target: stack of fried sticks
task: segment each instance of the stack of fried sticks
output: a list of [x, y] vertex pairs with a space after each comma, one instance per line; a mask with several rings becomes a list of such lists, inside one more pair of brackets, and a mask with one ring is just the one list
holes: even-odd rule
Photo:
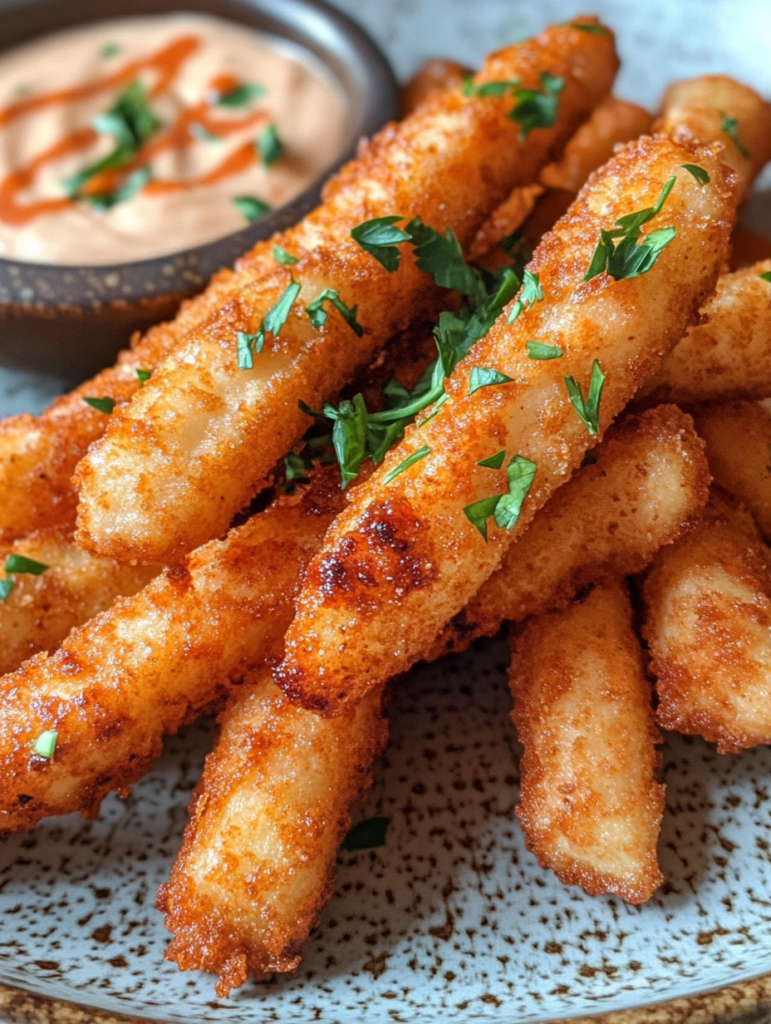
[[[388, 735], [383, 703], [390, 681], [418, 661], [460, 649], [511, 621], [513, 718], [524, 748], [520, 816], [529, 848], [564, 881], [641, 903], [661, 884], [655, 849], [663, 807], [655, 725], [701, 735], [725, 752], [771, 741], [771, 577], [763, 538], [771, 534], [770, 415], [758, 400], [771, 396], [771, 261], [729, 273], [726, 268], [736, 206], [771, 153], [771, 112], [752, 89], [724, 77], [707, 77], [671, 87], [653, 129], [647, 112], [609, 96], [617, 66], [612, 33], [593, 18], [580, 18], [492, 55], [478, 75], [452, 87], [434, 76], [405, 120], [385, 128], [327, 187], [322, 205], [296, 227], [258, 246], [166, 324], [153, 328], [105, 371], [38, 417], [17, 416], [0, 425], [0, 528], [8, 549], [0, 621], [0, 831], [27, 830], [43, 817], [78, 810], [93, 816], [109, 791], [124, 792], [148, 770], [168, 733], [223, 704], [219, 737], [195, 794], [182, 849], [158, 901], [174, 936], [167, 955], [183, 968], [217, 972], [220, 996], [254, 973], [294, 970], [333, 886], [336, 852]], [[412, 395], [432, 364], [432, 402], [373, 462], [338, 455], [342, 466], [313, 458], [307, 409], [362, 391], [331, 418], [349, 418], [396, 388]], [[437, 377], [446, 324], [464, 325], [462, 299], [487, 279], [507, 293], [456, 365]], [[629, 585], [641, 589], [649, 667], [634, 622]], [[514, 241], [536, 247], [521, 280], [508, 265]], [[387, 227], [388, 246], [360, 245], [362, 225]], [[288, 451], [304, 467], [300, 483], [275, 468]], [[234, 517], [262, 492], [262, 510], [231, 527]], [[431, 321], [438, 318], [439, 360], [431, 364]], [[430, 240], [409, 248], [410, 228]], [[656, 712], [645, 667], [656, 679]]]

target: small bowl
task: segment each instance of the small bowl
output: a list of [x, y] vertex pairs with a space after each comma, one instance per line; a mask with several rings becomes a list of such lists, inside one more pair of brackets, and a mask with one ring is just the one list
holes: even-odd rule
[[[132, 333], [172, 316], [182, 299], [202, 290], [216, 270], [229, 265], [260, 240], [295, 223], [319, 202], [321, 185], [330, 172], [352, 156], [359, 138], [370, 135], [398, 113], [398, 89], [391, 68], [380, 50], [356, 24], [321, 0], [185, 0], [184, 10], [219, 16], [289, 40], [309, 51], [326, 66], [349, 100], [348, 137], [336, 161], [303, 194], [236, 233], [174, 254], [127, 263], [85, 267], [36, 264], [0, 258], [0, 362], [13, 367], [41, 371], [74, 381], [84, 379], [111, 362], [119, 349], [126, 346]], [[180, 7], [169, 0], [77, 0], [0, 0], [0, 52], [59, 29], [118, 17], [166, 13]]]

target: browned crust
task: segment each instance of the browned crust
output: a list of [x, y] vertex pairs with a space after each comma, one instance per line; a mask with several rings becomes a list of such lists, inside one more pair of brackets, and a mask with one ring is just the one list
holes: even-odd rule
[[[524, 750], [520, 765], [520, 802], [517, 809], [528, 849], [565, 884], [579, 885], [591, 895], [616, 895], [634, 904], [646, 901], [663, 881], [657, 862], [656, 847], [664, 805], [664, 788], [654, 780], [661, 761], [654, 745], [662, 740], [655, 727], [650, 688], [645, 676], [639, 643], [632, 627], [632, 611], [625, 587], [617, 581], [601, 584], [563, 610], [531, 618], [512, 638], [511, 688], [514, 699], [512, 718]], [[611, 864], [623, 852], [626, 867]], [[615, 835], [610, 845], [604, 836], [609, 827]]]

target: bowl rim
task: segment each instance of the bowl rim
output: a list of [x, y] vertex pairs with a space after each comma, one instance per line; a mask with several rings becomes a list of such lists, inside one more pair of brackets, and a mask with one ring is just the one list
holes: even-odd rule
[[[184, 297], [201, 289], [220, 268], [231, 265], [258, 242], [293, 225], [318, 204], [324, 180], [354, 155], [360, 138], [370, 136], [398, 114], [398, 85], [389, 61], [371, 37], [349, 17], [323, 0], [186, 0], [184, 12], [205, 13], [246, 24], [291, 42], [293, 46], [310, 52], [324, 66], [350, 100], [347, 142], [334, 161], [298, 196], [236, 232], [211, 241], [160, 256], [109, 264], [83, 265], [27, 262], [0, 256], [0, 308], [77, 313], [78, 307], [103, 307], [110, 304], [147, 304], [169, 295]], [[174, 0], [115, 0], [108, 7], [98, 0], [0, 0], [0, 53], [50, 33], [104, 20], [181, 10]]]

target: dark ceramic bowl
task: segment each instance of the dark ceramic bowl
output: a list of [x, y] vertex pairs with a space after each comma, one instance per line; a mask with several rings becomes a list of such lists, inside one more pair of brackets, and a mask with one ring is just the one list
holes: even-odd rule
[[161, 13], [177, 9], [214, 14], [289, 40], [310, 51], [327, 66], [349, 100], [348, 134], [338, 159], [315, 184], [290, 203], [267, 214], [244, 229], [216, 241], [163, 257], [106, 266], [66, 267], [0, 259], [0, 362], [9, 366], [43, 371], [75, 381], [85, 378], [111, 362], [118, 349], [125, 347], [132, 332], [171, 316], [183, 298], [201, 290], [215, 271], [232, 263], [258, 241], [294, 223], [318, 203], [321, 184], [330, 171], [352, 155], [359, 138], [370, 135], [398, 113], [397, 85], [384, 55], [360, 28], [321, 0], [184, 0], [183, 4], [165, 0], [0, 0], [0, 52], [44, 34], [79, 24], [124, 16]]

